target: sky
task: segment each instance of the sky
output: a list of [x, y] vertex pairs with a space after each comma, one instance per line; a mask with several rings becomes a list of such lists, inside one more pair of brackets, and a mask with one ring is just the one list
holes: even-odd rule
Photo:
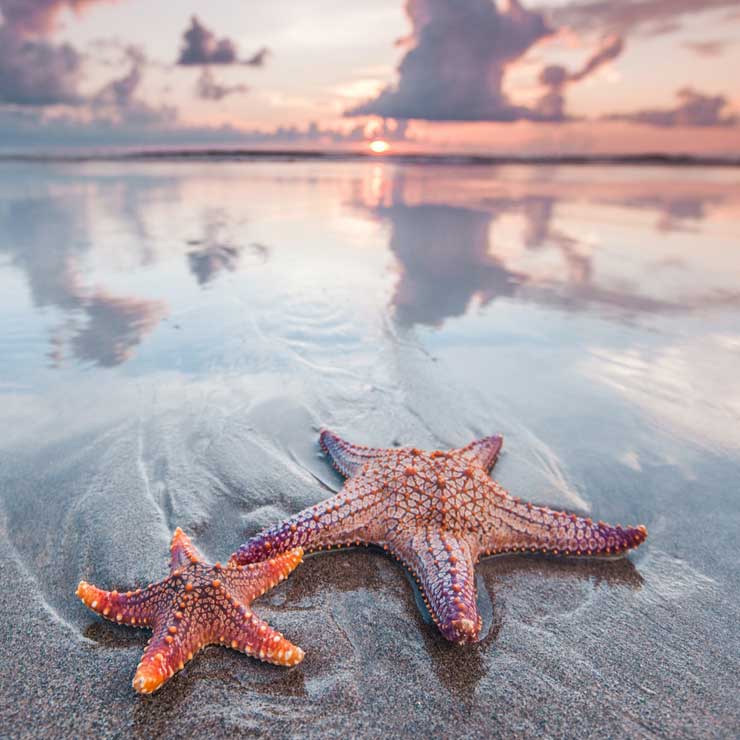
[[392, 151], [499, 154], [607, 154], [656, 152], [738, 156], [740, 147], [740, 0], [375, 0], [355, 3], [344, 0], [177, 0], [0, 0], [0, 151], [126, 147], [143, 148], [244, 147], [366, 150], [372, 139], [387, 139]]

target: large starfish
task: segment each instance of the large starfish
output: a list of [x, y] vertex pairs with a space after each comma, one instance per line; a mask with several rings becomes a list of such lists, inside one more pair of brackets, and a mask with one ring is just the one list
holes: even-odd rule
[[482, 623], [476, 605], [474, 566], [481, 556], [514, 552], [583, 556], [619, 555], [643, 543], [648, 533], [644, 526], [624, 528], [535, 505], [511, 496], [488, 475], [504, 442], [500, 435], [479, 439], [458, 450], [426, 452], [413, 448], [381, 449], [350, 444], [326, 429], [321, 432], [320, 445], [339, 472], [347, 478], [342, 490], [334, 496], [299, 513], [251, 538], [231, 556], [232, 563], [254, 563], [300, 545], [307, 551], [346, 545], [379, 545], [397, 557], [415, 576], [432, 617], [445, 638], [460, 643], [477, 641]]
[[173, 536], [171, 547], [170, 575], [159, 582], [128, 592], [104, 591], [81, 580], [76, 592], [86, 606], [110, 620], [122, 624], [153, 629], [153, 635], [145, 650], [133, 680], [134, 690], [146, 694], [153, 692], [184, 666], [202, 648], [211, 644], [222, 644], [274, 664], [292, 667], [303, 659], [304, 653], [252, 613], [250, 606], [252, 601], [284, 579], [302, 561], [302, 548], [286, 548], [283, 553], [259, 563], [242, 566], [232, 562], [225, 566], [207, 564], [185, 534], [178, 527]]

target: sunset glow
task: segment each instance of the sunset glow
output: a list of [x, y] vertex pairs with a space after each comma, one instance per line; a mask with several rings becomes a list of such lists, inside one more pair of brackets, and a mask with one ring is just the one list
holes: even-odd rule
[[[154, 4], [149, 22], [143, 24], [134, 0], [0, 0], [0, 150], [16, 152], [41, 148], [178, 148], [361, 149], [372, 154], [420, 152], [447, 154], [532, 155], [682, 153], [734, 157], [740, 149], [740, 100], [733, 71], [740, 67], [740, 0], [632, 0], [615, 3], [578, 0], [378, 0], [373, 3], [290, 3], [284, 0], [262, 5], [259, 13], [248, 12], [240, 0]], [[96, 43], [110, 35], [115, 28], [116, 44]], [[306, 54], [320, 55], [307, 67]]]
[[373, 153], [378, 154], [382, 154], [386, 152], [390, 149], [390, 145], [386, 140], [377, 139], [369, 143], [369, 148]]

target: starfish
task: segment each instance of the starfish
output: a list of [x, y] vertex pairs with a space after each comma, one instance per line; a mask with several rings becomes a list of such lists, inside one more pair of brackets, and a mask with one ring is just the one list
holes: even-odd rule
[[381, 449], [351, 444], [330, 431], [322, 430], [319, 443], [338, 471], [348, 479], [338, 494], [297, 514], [251, 538], [231, 556], [232, 563], [254, 563], [301, 545], [307, 552], [336, 546], [377, 545], [388, 551], [408, 568], [418, 583], [429, 612], [444, 637], [459, 644], [478, 641], [482, 623], [476, 605], [474, 567], [481, 556], [509, 553], [538, 553], [569, 556], [616, 556], [640, 545], [648, 536], [645, 526], [623, 528], [524, 502], [508, 494], [489, 474], [504, 441], [500, 435], [485, 437], [456, 450], [427, 452], [414, 448]]
[[161, 687], [175, 672], [181, 670], [201, 648], [213, 644], [222, 644], [271, 663], [292, 667], [303, 659], [304, 653], [254, 614], [249, 607], [252, 601], [282, 581], [302, 561], [302, 548], [286, 548], [283, 553], [259, 563], [244, 566], [231, 562], [227, 566], [207, 564], [179, 527], [174, 534], [171, 545], [170, 575], [159, 582], [124, 593], [102, 590], [83, 581], [78, 586], [76, 593], [86, 606], [109, 620], [122, 624], [153, 629], [153, 634], [145, 650], [133, 680], [134, 690], [147, 695]]

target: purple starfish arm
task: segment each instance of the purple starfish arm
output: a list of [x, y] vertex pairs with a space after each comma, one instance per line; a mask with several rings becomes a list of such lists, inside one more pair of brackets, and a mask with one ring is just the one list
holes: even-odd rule
[[476, 642], [482, 623], [476, 605], [476, 594], [473, 556], [467, 543], [453, 534], [432, 528], [419, 531], [411, 540], [392, 544], [389, 549], [402, 561], [416, 579], [427, 607], [435, 623], [445, 638], [457, 643]]
[[600, 521], [594, 522], [590, 519], [526, 502], [511, 496], [493, 481], [494, 494], [488, 501], [488, 510], [482, 520], [486, 525], [479, 530], [476, 556], [518, 552], [526, 552], [559, 555], [592, 556], [612, 556], [619, 555], [640, 545], [647, 538], [647, 529], [641, 525], [634, 527], [613, 526]]
[[240, 564], [253, 563], [300, 546], [307, 552], [340, 545], [367, 544], [377, 541], [379, 534], [375, 525], [377, 517], [384, 504], [383, 500], [374, 496], [369, 496], [359, 490], [360, 486], [356, 481], [348, 480], [342, 490], [333, 497], [305, 509], [285, 520], [264, 530], [247, 541], [231, 556], [231, 560]]
[[354, 476], [369, 462], [388, 456], [392, 451], [380, 448], [375, 448], [354, 444], [344, 440], [334, 433], [327, 429], [322, 429], [319, 438], [320, 447], [330, 460], [337, 471], [347, 478]]

